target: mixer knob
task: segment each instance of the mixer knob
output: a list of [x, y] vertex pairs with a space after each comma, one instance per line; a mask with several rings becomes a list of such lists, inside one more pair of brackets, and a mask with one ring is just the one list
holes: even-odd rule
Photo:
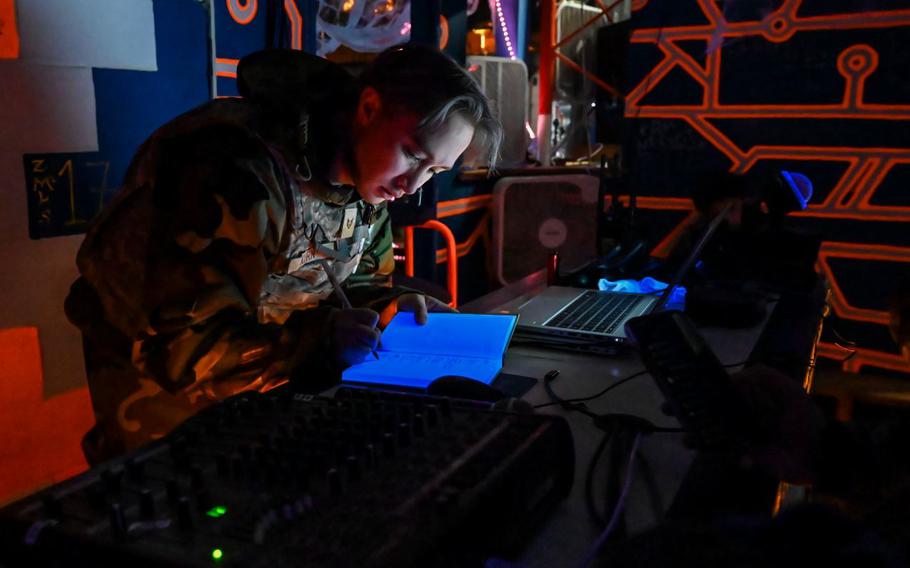
[[387, 432], [383, 434], [382, 441], [383, 456], [387, 458], [393, 457], [396, 449], [394, 436], [391, 433]]
[[109, 518], [111, 526], [111, 535], [114, 540], [120, 541], [126, 538], [126, 524], [124, 514], [120, 503], [115, 502], [110, 505], [109, 512]]
[[166, 489], [168, 498], [173, 502], [177, 502], [181, 496], [181, 493], [178, 481], [176, 478], [172, 477], [166, 481]]
[[120, 484], [121, 478], [120, 474], [110, 469], [102, 471], [100, 477], [105, 491], [111, 494], [119, 495], [121, 487]]
[[143, 480], [144, 476], [144, 465], [132, 458], [128, 458], [125, 462], [125, 468], [129, 479], [135, 482], [139, 482]]
[[377, 449], [375, 445], [371, 443], [367, 443], [365, 447], [365, 468], [372, 469], [375, 465], [377, 455]]
[[362, 477], [362, 472], [359, 458], [355, 455], [349, 455], [346, 459], [346, 463], [348, 474], [348, 480], [353, 483], [359, 482]]
[[59, 518], [62, 514], [62, 507], [60, 501], [53, 495], [45, 495], [41, 500], [45, 517], [50, 518]]
[[305, 467], [300, 467], [295, 473], [298, 488], [303, 492], [307, 492], [310, 487], [310, 470]]
[[185, 436], [179, 436], [174, 438], [169, 447], [171, 457], [175, 464], [180, 465], [186, 462], [187, 454], [187, 442]]
[[142, 518], [147, 519], [152, 518], [154, 515], [155, 508], [153, 492], [147, 488], [143, 488], [140, 492], [139, 500], [140, 506], [140, 514]]
[[93, 484], [86, 489], [86, 495], [90, 504], [96, 511], [100, 512], [104, 511], [107, 500], [106, 494], [101, 486], [97, 484]]
[[190, 474], [191, 482], [191, 489], [197, 492], [201, 490], [205, 487], [205, 476], [204, 472], [200, 466], [196, 465], [192, 467]]
[[398, 442], [400, 447], [408, 447], [411, 442], [411, 428], [409, 422], [401, 422], [398, 426]]
[[439, 421], [439, 407], [435, 405], [427, 405], [424, 412], [426, 416], [427, 426], [431, 429], [436, 427]]
[[196, 492], [195, 497], [198, 509], [204, 511], [211, 509], [213, 504], [210, 496], [208, 490], [202, 489]]
[[451, 418], [452, 413], [451, 412], [451, 403], [449, 399], [443, 398], [440, 402], [440, 411], [442, 418], [447, 420]]
[[230, 460], [227, 455], [222, 453], [218, 453], [215, 457], [217, 472], [219, 476], [224, 477], [228, 476], [230, 472]]
[[191, 504], [189, 498], [185, 496], [181, 496], [177, 502], [177, 515], [178, 527], [182, 530], [190, 530], [194, 527]]
[[340, 497], [343, 491], [340, 474], [337, 468], [330, 468], [327, 473], [327, 478], [330, 494], [334, 497]]
[[426, 428], [426, 422], [424, 417], [422, 413], [415, 413], [413, 419], [413, 432], [416, 437], [421, 437], [425, 434]]

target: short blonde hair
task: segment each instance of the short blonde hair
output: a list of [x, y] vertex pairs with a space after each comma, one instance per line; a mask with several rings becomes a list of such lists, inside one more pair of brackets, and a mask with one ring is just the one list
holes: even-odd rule
[[386, 49], [359, 76], [359, 88], [373, 87], [380, 95], [384, 103], [394, 111], [416, 113], [420, 119], [418, 130], [424, 132], [430, 132], [440, 127], [453, 115], [461, 114], [475, 126], [475, 132], [472, 146], [483, 148], [491, 168], [496, 164], [503, 138], [503, 131], [499, 120], [494, 116], [487, 98], [475, 80], [461, 65], [439, 50], [422, 45], [409, 44]]

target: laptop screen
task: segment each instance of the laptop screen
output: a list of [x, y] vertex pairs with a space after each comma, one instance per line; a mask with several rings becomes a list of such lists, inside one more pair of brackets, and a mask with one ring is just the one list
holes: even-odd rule
[[733, 203], [728, 203], [721, 212], [716, 215], [691, 251], [672, 278], [668, 285], [659, 298], [651, 307], [649, 313], [653, 313], [659, 311], [669, 300], [673, 291], [681, 282], [694, 262], [698, 257], [705, 246], [733, 207]]

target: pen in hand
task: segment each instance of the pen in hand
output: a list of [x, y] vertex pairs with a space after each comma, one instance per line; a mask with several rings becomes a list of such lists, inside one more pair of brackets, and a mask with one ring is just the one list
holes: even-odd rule
[[[327, 262], [323, 262], [323, 268], [333, 288], [335, 293], [342, 305], [342, 309], [352, 309], [353, 307], [336, 277], [332, 268]], [[371, 349], [372, 354], [376, 360], [380, 360], [375, 348]]]

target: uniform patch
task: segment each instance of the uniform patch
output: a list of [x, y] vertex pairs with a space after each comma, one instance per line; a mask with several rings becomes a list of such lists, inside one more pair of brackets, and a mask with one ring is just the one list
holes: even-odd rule
[[298, 271], [302, 267], [316, 258], [315, 250], [311, 249], [306, 249], [301, 256], [290, 260], [287, 271], [290, 274]]
[[341, 229], [340, 239], [346, 239], [354, 235], [354, 230], [356, 225], [357, 207], [353, 206], [354, 207], [345, 207], [344, 214]]

